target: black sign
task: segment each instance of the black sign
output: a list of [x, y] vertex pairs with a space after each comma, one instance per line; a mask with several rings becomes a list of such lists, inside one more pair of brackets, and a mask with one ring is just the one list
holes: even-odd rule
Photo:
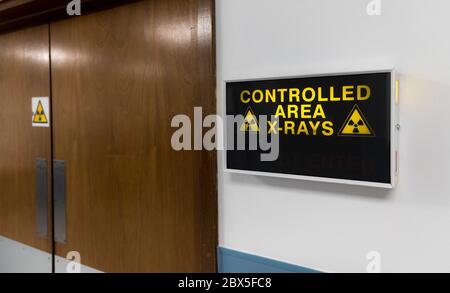
[[[271, 161], [261, 161], [261, 154], [266, 152], [259, 148], [255, 150], [241, 150], [229, 145], [226, 152], [226, 161], [227, 169], [314, 177], [349, 180], [385, 184], [392, 184], [392, 150], [391, 146], [392, 118], [392, 71], [371, 73], [265, 80], [226, 82], [226, 117], [241, 115], [243, 119], [241, 125], [234, 123], [233, 129], [227, 128], [227, 139], [234, 138], [232, 142], [237, 142], [239, 133], [244, 133], [248, 138], [252, 132], [261, 135], [261, 131], [279, 136], [279, 150], [278, 159]], [[270, 116], [275, 116], [277, 121], [271, 122]], [[267, 115], [269, 121], [260, 118]]]

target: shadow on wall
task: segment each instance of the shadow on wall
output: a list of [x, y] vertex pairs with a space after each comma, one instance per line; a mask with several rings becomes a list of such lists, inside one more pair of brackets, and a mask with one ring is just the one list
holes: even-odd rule
[[[335, 196], [344, 196], [367, 197], [375, 199], [388, 199], [393, 192], [393, 190], [389, 189], [359, 186], [355, 186], [344, 184], [329, 183], [292, 179], [280, 178], [265, 176], [251, 176], [262, 185], [272, 186], [272, 188], [289, 189], [293, 191], [300, 190], [303, 192], [323, 193]], [[244, 184], [249, 184], [253, 185], [254, 183], [249, 183], [249, 175], [243, 176], [239, 174], [230, 174], [230, 178], [233, 183]]]

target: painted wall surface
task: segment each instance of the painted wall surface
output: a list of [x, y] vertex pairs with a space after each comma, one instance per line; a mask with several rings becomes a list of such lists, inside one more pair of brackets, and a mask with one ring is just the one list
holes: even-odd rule
[[[222, 112], [223, 80], [367, 70], [395, 67], [399, 74], [400, 86], [400, 170], [398, 187], [393, 190], [387, 190], [243, 175], [225, 174], [221, 169], [219, 174], [220, 246], [327, 272], [365, 272], [368, 262], [366, 256], [371, 250], [381, 253], [381, 268], [383, 272], [450, 272], [450, 114], [450, 39], [448, 35], [450, 24], [450, 0], [382, 0], [381, 16], [368, 16], [365, 9], [370, 0], [217, 0], [217, 34], [218, 106]], [[219, 155], [219, 168], [223, 169], [223, 163]]]

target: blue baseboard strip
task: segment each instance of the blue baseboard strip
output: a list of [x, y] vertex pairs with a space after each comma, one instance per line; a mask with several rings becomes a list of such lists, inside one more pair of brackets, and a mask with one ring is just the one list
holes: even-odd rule
[[222, 247], [218, 247], [218, 269], [219, 273], [321, 273], [318, 271], [295, 265], [290, 264], [275, 260], [229, 249]]

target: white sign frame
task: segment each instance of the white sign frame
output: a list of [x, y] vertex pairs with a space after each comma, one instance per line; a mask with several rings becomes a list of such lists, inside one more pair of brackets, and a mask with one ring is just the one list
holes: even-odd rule
[[[397, 185], [399, 169], [399, 107], [398, 82], [395, 69], [392, 68], [388, 69], [371, 70], [363, 71], [333, 72], [321, 74], [271, 77], [223, 80], [222, 103], [223, 131], [222, 135], [224, 148], [222, 157], [223, 161], [223, 172], [230, 174], [239, 174], [280, 178], [293, 179], [320, 182], [333, 183], [360, 186], [375, 187], [377, 188], [392, 189]], [[321, 177], [298, 175], [257, 171], [251, 171], [235, 169], [231, 169], [227, 167], [227, 144], [226, 101], [226, 88], [227, 83], [237, 82], [258, 81], [277, 79], [307, 78], [312, 77], [335, 76], [366, 74], [373, 74], [376, 73], [391, 73], [391, 122], [390, 159], [391, 177], [390, 183], [383, 183], [367, 181], [350, 180]]]

